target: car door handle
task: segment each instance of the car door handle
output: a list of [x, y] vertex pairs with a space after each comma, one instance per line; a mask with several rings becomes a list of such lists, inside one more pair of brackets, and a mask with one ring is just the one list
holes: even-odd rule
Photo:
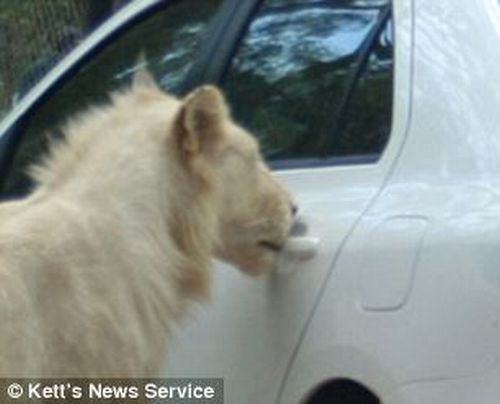
[[291, 236], [288, 240], [284, 247], [284, 253], [285, 257], [302, 261], [308, 260], [314, 257], [317, 253], [319, 249], [320, 243], [320, 239], [316, 237], [304, 236]]

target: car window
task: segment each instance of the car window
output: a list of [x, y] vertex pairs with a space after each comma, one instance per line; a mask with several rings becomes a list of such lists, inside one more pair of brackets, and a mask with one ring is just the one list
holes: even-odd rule
[[2, 190], [3, 197], [24, 195], [32, 185], [26, 170], [44, 154], [47, 148], [49, 139], [61, 136], [59, 128], [71, 115], [88, 107], [108, 100], [109, 93], [128, 84], [135, 71], [144, 65], [148, 67], [162, 87], [174, 93], [178, 92], [190, 68], [196, 59], [209, 22], [221, 3], [221, 0], [208, 0], [201, 2], [197, 0], [166, 2], [164, 7], [113, 40], [87, 63], [30, 117], [22, 134], [20, 144], [15, 153], [12, 164]]
[[13, 109], [26, 93], [59, 61], [101, 23], [132, 0], [87, 0], [85, 1], [0, 1], [0, 119]]
[[374, 0], [264, 0], [257, 11], [236, 51], [223, 80], [223, 84], [232, 106], [235, 117], [258, 136], [267, 159], [273, 161], [303, 161], [307, 163], [332, 161], [332, 157], [344, 157], [340, 161], [346, 161], [345, 156], [379, 156], [389, 136], [392, 115], [393, 42], [388, 1]]

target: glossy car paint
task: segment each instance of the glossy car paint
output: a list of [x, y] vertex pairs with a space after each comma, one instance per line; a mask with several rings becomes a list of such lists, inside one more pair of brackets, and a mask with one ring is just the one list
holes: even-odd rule
[[[315, 381], [346, 376], [367, 385], [377, 393], [383, 403], [442, 404], [498, 403], [500, 395], [500, 270], [500, 129], [499, 112], [500, 16], [497, 1], [441, 0], [415, 0], [411, 121], [407, 139], [387, 184], [358, 224], [342, 252], [293, 365], [281, 403], [299, 402]], [[416, 220], [427, 224], [415, 255], [409, 290], [403, 301], [380, 310], [370, 310], [363, 301], [372, 293], [380, 299], [385, 284], [389, 293], [394, 290], [385, 278], [402, 270], [400, 256], [407, 254], [408, 240], [415, 245], [411, 232], [386, 232], [373, 239], [374, 232], [393, 218], [409, 223]], [[388, 263], [379, 284], [366, 274], [371, 268], [380, 273], [379, 262], [368, 259], [381, 244], [389, 251], [376, 250], [375, 254], [394, 255], [394, 260]]]
[[[379, 163], [369, 165], [290, 170], [277, 173], [297, 197], [307, 232], [302, 236], [320, 239], [317, 253], [304, 262], [289, 254], [283, 257], [279, 270], [261, 279], [248, 278], [231, 268], [218, 263], [212, 303], [197, 309], [176, 334], [166, 366], [167, 376], [208, 376], [225, 378], [225, 400], [229, 403], [298, 403], [322, 381], [347, 377], [373, 390], [384, 404], [498, 404], [500, 394], [500, 272], [497, 267], [500, 260], [500, 91], [496, 83], [500, 81], [500, 14], [498, 0], [397, 0], [393, 1], [396, 45], [396, 70], [393, 125], [390, 141]], [[42, 80], [0, 125], [1, 135], [39, 99], [75, 62], [133, 17], [158, 1], [145, 0], [133, 3], [96, 32]]]

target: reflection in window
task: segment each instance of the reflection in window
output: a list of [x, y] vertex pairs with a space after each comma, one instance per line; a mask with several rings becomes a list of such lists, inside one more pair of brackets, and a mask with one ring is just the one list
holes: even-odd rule
[[[267, 0], [256, 14], [232, 61], [224, 84], [237, 118], [260, 137], [262, 148], [268, 159], [274, 160], [293, 159], [313, 159], [336, 156], [357, 155], [380, 152], [388, 133], [392, 103], [392, 39], [385, 33], [386, 50], [378, 45], [375, 50], [368, 49], [372, 54], [361, 80], [352, 80], [358, 75], [363, 54], [374, 30], [378, 28], [381, 16], [387, 5], [387, 1], [336, 0], [328, 1], [302, 1]], [[356, 113], [364, 115], [363, 122], [356, 127], [348, 118], [356, 120]], [[377, 116], [380, 109], [388, 110], [390, 115]], [[362, 142], [376, 136], [376, 142]], [[346, 96], [346, 92], [356, 92], [351, 96]], [[385, 52], [385, 60], [378, 57]]]
[[372, 51], [369, 55], [366, 69], [360, 78], [342, 115], [339, 119], [337, 130], [338, 135], [331, 138], [329, 151], [331, 154], [342, 155], [364, 154], [369, 155], [380, 154], [387, 142], [391, 127], [392, 113], [392, 84], [387, 82], [392, 72], [393, 54], [393, 46], [392, 25], [389, 23], [373, 45]]

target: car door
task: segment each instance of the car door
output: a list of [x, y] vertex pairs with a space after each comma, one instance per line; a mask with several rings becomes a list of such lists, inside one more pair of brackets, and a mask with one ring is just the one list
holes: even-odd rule
[[40, 84], [0, 127], [1, 198], [21, 197], [33, 187], [25, 169], [43, 155], [47, 145], [46, 131], [58, 137], [57, 127], [71, 114], [93, 103], [105, 101], [107, 92], [123, 85], [140, 65], [136, 56], [143, 51], [148, 66], [163, 86], [179, 94], [201, 82], [216, 82], [225, 90], [236, 118], [258, 136], [264, 156], [295, 197], [300, 207], [299, 225], [295, 228], [294, 243], [284, 252], [278, 269], [256, 280], [218, 262], [211, 304], [196, 306], [194, 315], [183, 322], [172, 342], [166, 368], [168, 376], [204, 376], [224, 378], [226, 401], [233, 403], [275, 403], [286, 384], [286, 379], [318, 302], [328, 283], [335, 280], [335, 263], [355, 226], [383, 186], [404, 138], [409, 110], [410, 45], [408, 11], [403, 3], [390, 6], [388, 0], [341, 0], [315, 1], [311, 0], [217, 1], [182, 0], [174, 2], [147, 1], [145, 7], [126, 20], [126, 27], [106, 36], [99, 32], [88, 40], [93, 46], [92, 52], [70, 55], [64, 72], [61, 66], [49, 77], [50, 85]]
[[286, 386], [287, 378], [318, 302], [329, 282], [335, 282], [335, 263], [354, 227], [381, 189], [401, 146], [407, 125], [409, 102], [409, 12], [406, 4], [391, 4], [387, 1], [353, 1], [263, 0], [245, 8], [246, 18], [239, 17], [238, 27], [229, 27], [227, 32], [236, 32], [233, 44], [228, 38], [221, 44], [205, 79], [220, 84], [228, 95], [235, 117], [258, 136], [264, 155], [297, 199], [300, 213], [299, 222], [290, 246], [282, 255], [279, 269], [260, 279], [251, 279], [241, 275], [234, 269], [218, 263], [212, 304], [198, 309], [193, 319], [185, 324], [173, 344], [167, 367], [168, 374], [179, 376], [197, 375], [224, 378], [226, 399], [231, 403], [278, 402]]

